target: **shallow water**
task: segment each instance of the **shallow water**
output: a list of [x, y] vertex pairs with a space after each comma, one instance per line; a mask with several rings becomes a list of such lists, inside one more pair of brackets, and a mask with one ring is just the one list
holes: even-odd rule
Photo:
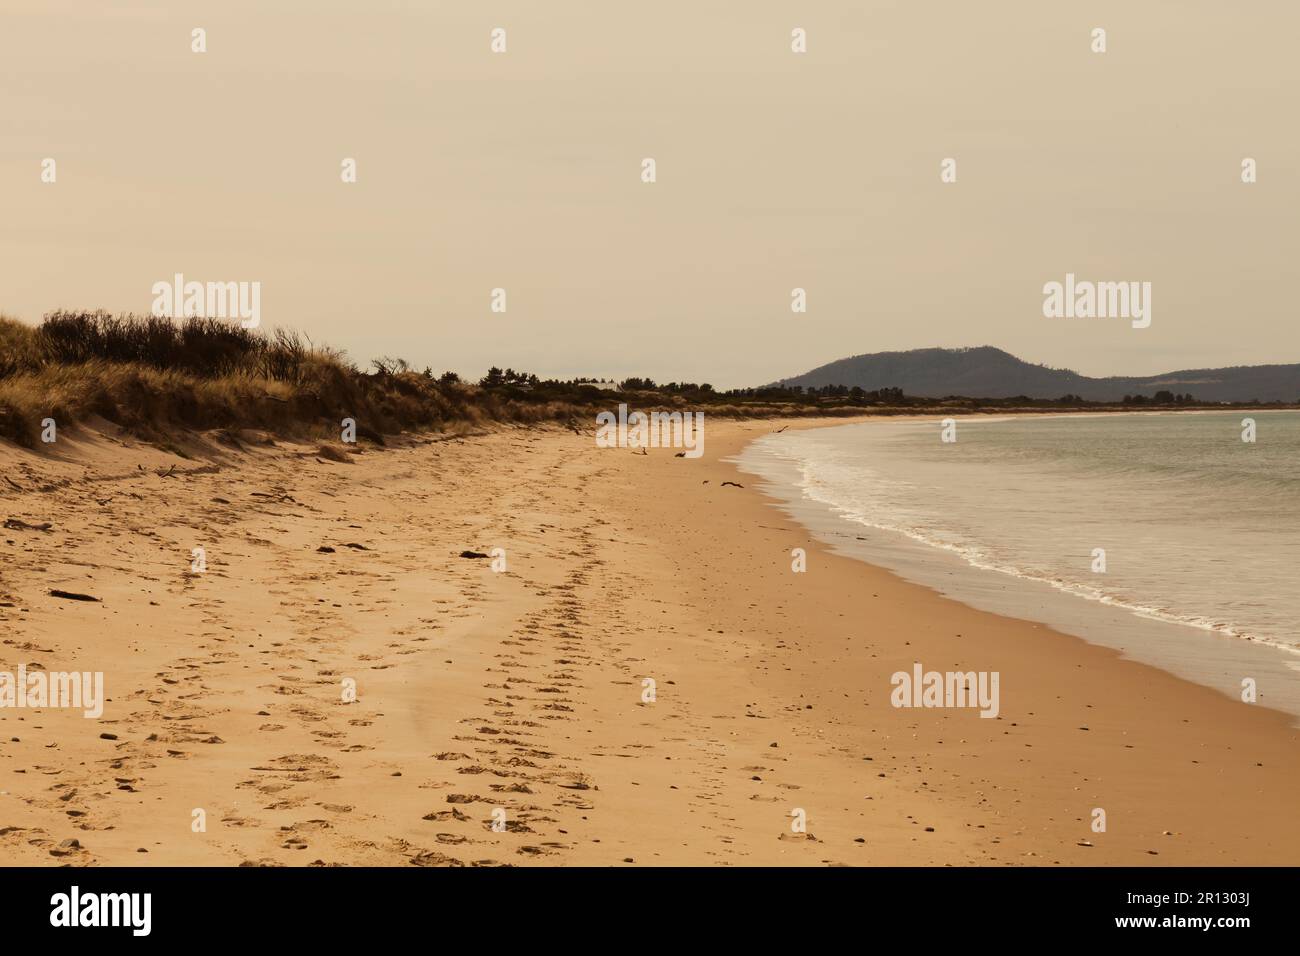
[[[744, 471], [759, 475], [792, 515], [841, 551], [880, 565], [985, 610], [1041, 621], [1239, 697], [1244, 676], [1257, 681], [1260, 703], [1300, 714], [1300, 590], [1291, 583], [1300, 561], [1300, 412], [1070, 415], [956, 419], [956, 442], [942, 443], [940, 421], [888, 420], [768, 435], [749, 445], [736, 459]], [[1248, 415], [1258, 423], [1255, 443], [1242, 442], [1242, 419]]]

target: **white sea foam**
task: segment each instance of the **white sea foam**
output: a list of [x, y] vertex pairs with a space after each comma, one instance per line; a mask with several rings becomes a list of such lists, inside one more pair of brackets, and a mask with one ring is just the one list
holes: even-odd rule
[[1271, 645], [1300, 657], [1300, 643], [1269, 635], [1252, 633], [1245, 627], [1230, 621], [1183, 613], [1171, 608], [1123, 598], [1095, 585], [1065, 579], [1060, 576], [994, 560], [979, 545], [958, 543], [945, 539], [943, 533], [906, 521], [902, 514], [879, 509], [868, 512], [859, 504], [849, 504], [839, 499], [836, 484], [819, 478], [817, 463], [791, 458], [801, 473], [800, 490], [806, 498], [824, 504], [845, 519], [879, 531], [898, 534], [925, 546], [942, 550], [958, 556], [972, 568], [1000, 573], [1022, 580], [1045, 584], [1063, 593], [1124, 610], [1145, 618]]
[[[1300, 413], [1260, 413], [1260, 442], [1252, 446], [1239, 441], [1240, 414], [959, 419], [957, 443], [942, 444], [936, 422], [886, 421], [770, 435], [754, 443], [741, 457], [741, 466], [785, 486], [793, 508], [799, 500], [833, 517], [838, 530], [828, 532], [859, 556], [960, 597], [964, 591], [998, 593], [998, 611], [1062, 626], [1073, 602], [1107, 609], [1106, 624], [1080, 636], [1115, 630], [1116, 613], [1133, 622], [1113, 644], [1129, 651], [1146, 639], [1141, 621], [1164, 628], [1149, 643], [1167, 658], [1179, 634], [1200, 633], [1285, 653], [1278, 661], [1287, 674], [1300, 668], [1300, 591], [1290, 583], [1300, 560], [1300, 478], [1293, 474], [1293, 462], [1300, 459]], [[1095, 547], [1106, 549], [1107, 573], [1092, 573], [1090, 557]], [[1061, 596], [1050, 616], [1043, 610], [1042, 587]], [[1187, 644], [1188, 657], [1215, 656], [1199, 644]], [[1222, 666], [1223, 687], [1234, 667]]]

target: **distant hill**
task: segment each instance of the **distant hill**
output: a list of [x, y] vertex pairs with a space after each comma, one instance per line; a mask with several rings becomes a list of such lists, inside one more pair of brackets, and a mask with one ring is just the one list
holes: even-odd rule
[[867, 391], [896, 386], [909, 396], [940, 398], [956, 395], [977, 398], [1009, 398], [1021, 396], [1037, 399], [1056, 399], [1071, 393], [1091, 401], [1117, 401], [1131, 394], [1153, 395], [1160, 390], [1190, 394], [1200, 401], [1300, 401], [1300, 364], [1249, 366], [1175, 371], [1156, 376], [1091, 378], [1072, 371], [1031, 364], [993, 346], [953, 349], [934, 348], [858, 355], [827, 364], [780, 382], [787, 386], [820, 387], [828, 385], [859, 386]]

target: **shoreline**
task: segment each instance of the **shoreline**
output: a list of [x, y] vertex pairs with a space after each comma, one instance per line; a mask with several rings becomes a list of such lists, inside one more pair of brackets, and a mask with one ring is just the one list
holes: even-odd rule
[[[837, 553], [880, 567], [970, 607], [1037, 623], [1123, 653], [1127, 657], [1239, 699], [1241, 675], [1248, 674], [1258, 679], [1262, 699], [1271, 698], [1270, 708], [1285, 712], [1300, 725], [1300, 697], [1294, 689], [1294, 662], [1300, 646], [1270, 637], [1248, 636], [1227, 626], [1214, 626], [1120, 598], [1090, 596], [1041, 573], [974, 562], [960, 549], [938, 547], [926, 535], [888, 528], [842, 514], [835, 504], [803, 493], [798, 464], [770, 444], [750, 443], [736, 456], [739, 469], [757, 481], [779, 509]], [[909, 421], [934, 424], [934, 419], [921, 418]], [[870, 423], [865, 419], [843, 427]]]
[[[1051, 746], [1065, 751], [1050, 762], [1062, 768], [1086, 756], [1095, 768], [1096, 778], [1071, 770], [1026, 788], [1014, 801], [1022, 805], [1032, 800], [1052, 830], [1072, 813], [1068, 840], [1048, 842], [1068, 864], [1293, 864], [1300, 855], [1300, 830], [1286, 818], [1285, 795], [1300, 778], [1282, 767], [1300, 742], [1290, 714], [1263, 706], [1240, 704], [1217, 691], [1034, 621], [981, 611], [856, 557], [838, 556], [781, 509], [781, 500], [749, 487], [760, 513], [753, 519], [808, 548], [809, 562], [810, 578], [814, 557], [846, 576], [846, 589], [865, 579], [872, 595], [894, 594], [906, 620], [899, 637], [912, 653], [896, 656], [888, 671], [909, 669], [914, 657], [943, 669], [946, 658], [966, 669], [976, 627], [989, 656], [1001, 662], [1004, 719], [963, 724], [967, 735], [1011, 719], [1015, 734], [1029, 736], [1030, 720], [1009, 718], [1008, 673], [1019, 664], [1016, 654], [1033, 659], [1025, 669], [1034, 676], [1033, 706], [1017, 705], [1022, 716], [1060, 710], [1065, 690], [1074, 691], [1078, 725], [1055, 712], [1042, 740], [1025, 740], [1025, 748]], [[1134, 818], [1121, 821], [1128, 832], [1117, 838], [1114, 813], [1107, 834], [1089, 833], [1089, 809], [1061, 801], [1065, 784], [1103, 778], [1114, 783], [1115, 800]], [[928, 724], [938, 748], [945, 724], [966, 715], [949, 711], [877, 710], [889, 693], [885, 669], [876, 669], [872, 717], [885, 716], [916, 736]], [[1013, 765], [1027, 762], [987, 732], [986, 761], [1004, 780], [1014, 778]], [[736, 455], [751, 440], [786, 423], [774, 420], [749, 426], [751, 434], [714, 442], [712, 455], [722, 459]], [[1224, 774], [1268, 767], [1283, 771], [1277, 784], [1261, 780], [1261, 788], [1227, 783]], [[1245, 827], [1239, 830], [1242, 846], [1222, 837], [1256, 814], [1260, 830], [1272, 833], [1277, 842], [1267, 847]], [[1200, 776], [1214, 754], [1213, 798], [1185, 799], [1181, 796], [1206, 787]], [[1157, 742], [1155, 764], [1130, 759], [1142, 746], [1131, 741], [1144, 736]], [[1123, 714], [1095, 714], [1117, 694], [1133, 700]], [[1245, 761], [1232, 752], [1255, 746], [1274, 760]], [[1042, 848], [1032, 848], [1017, 862], [1047, 864]], [[733, 462], [725, 465], [732, 480], [754, 481]], [[1215, 824], [1194, 826], [1195, 806]], [[791, 428], [849, 424], [832, 421], [799, 423]], [[806, 686], [832, 685], [829, 677], [805, 680]], [[1124, 725], [1141, 715], [1157, 726]], [[787, 573], [788, 552], [773, 563]], [[936, 633], [950, 620], [952, 638]], [[1092, 807], [1108, 804], [1101, 788]], [[986, 796], [977, 790], [968, 793], [980, 805]], [[1157, 829], [1155, 821], [1164, 816], [1170, 823]], [[834, 715], [847, 724], [852, 715]], [[1089, 675], [1081, 682], [1073, 671]], [[938, 749], [926, 753], [938, 761]]]
[[[846, 423], [780, 420], [712, 421], [702, 459], [596, 448], [590, 436], [553, 428], [510, 428], [440, 442], [422, 436], [329, 463], [290, 443], [248, 447], [201, 466], [143, 445], [84, 433], [62, 461], [0, 448], [0, 462], [26, 491], [0, 488], [6, 514], [54, 529], [0, 534], [0, 597], [6, 662], [106, 671], [105, 716], [2, 711], [0, 839], [8, 863], [34, 865], [532, 865], [1043, 865], [1296, 864], [1300, 828], [1291, 811], [1298, 735], [1281, 713], [1242, 703], [1044, 626], [975, 610], [857, 559], [837, 556], [786, 516], [725, 458], [772, 429]], [[889, 676], [920, 662], [926, 670], [999, 671], [1002, 704], [995, 720], [968, 709], [893, 709]], [[460, 553], [497, 547], [509, 558], [505, 574]], [[95, 594], [99, 604], [49, 599], [50, 587]], [[207, 547], [208, 573], [190, 574], [190, 549]], [[807, 549], [808, 573], [790, 572], [792, 547]], [[1090, 830], [1093, 808], [1106, 810], [1107, 833]], [[356, 701], [340, 700], [341, 679], [356, 680]], [[205, 810], [206, 832], [191, 830], [193, 810]], [[790, 829], [796, 810], [807, 818], [806, 833]], [[508, 828], [491, 829], [497, 807]]]

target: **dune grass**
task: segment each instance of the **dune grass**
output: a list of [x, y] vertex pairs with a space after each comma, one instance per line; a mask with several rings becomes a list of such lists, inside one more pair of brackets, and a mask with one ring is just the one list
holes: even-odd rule
[[[596, 411], [615, 409], [621, 401], [641, 410], [701, 408], [718, 417], [750, 417], [860, 414], [868, 409], [859, 401], [774, 388], [717, 393], [708, 384], [656, 384], [648, 379], [627, 379], [616, 392], [585, 379], [543, 381], [525, 373], [494, 368], [476, 385], [451, 372], [414, 371], [401, 359], [379, 358], [364, 372], [338, 350], [318, 345], [291, 330], [248, 330], [228, 321], [59, 311], [48, 315], [38, 327], [0, 315], [0, 437], [32, 449], [39, 446], [43, 419], [52, 418], [61, 429], [96, 416], [165, 447], [174, 447], [181, 431], [261, 429], [281, 437], [320, 438], [338, 434], [343, 418], [354, 419], [359, 437], [382, 443], [383, 436], [409, 431], [465, 431], [492, 422], [535, 423], [551, 421], [592, 430]], [[887, 414], [907, 410], [876, 403], [875, 411]]]
[[27, 447], [38, 446], [42, 420], [52, 418], [61, 428], [96, 415], [146, 438], [158, 440], [180, 429], [259, 428], [287, 437], [337, 429], [343, 418], [355, 419], [359, 436], [380, 440], [382, 435], [414, 429], [424, 430], [468, 422], [565, 420], [581, 409], [572, 402], [539, 401], [463, 383], [454, 377], [412, 371], [402, 363], [379, 363], [372, 374], [359, 370], [338, 351], [314, 345], [294, 332], [245, 330], [237, 324], [197, 318], [180, 321], [151, 317], [62, 312], [49, 315], [38, 328], [0, 316], [0, 436]]

